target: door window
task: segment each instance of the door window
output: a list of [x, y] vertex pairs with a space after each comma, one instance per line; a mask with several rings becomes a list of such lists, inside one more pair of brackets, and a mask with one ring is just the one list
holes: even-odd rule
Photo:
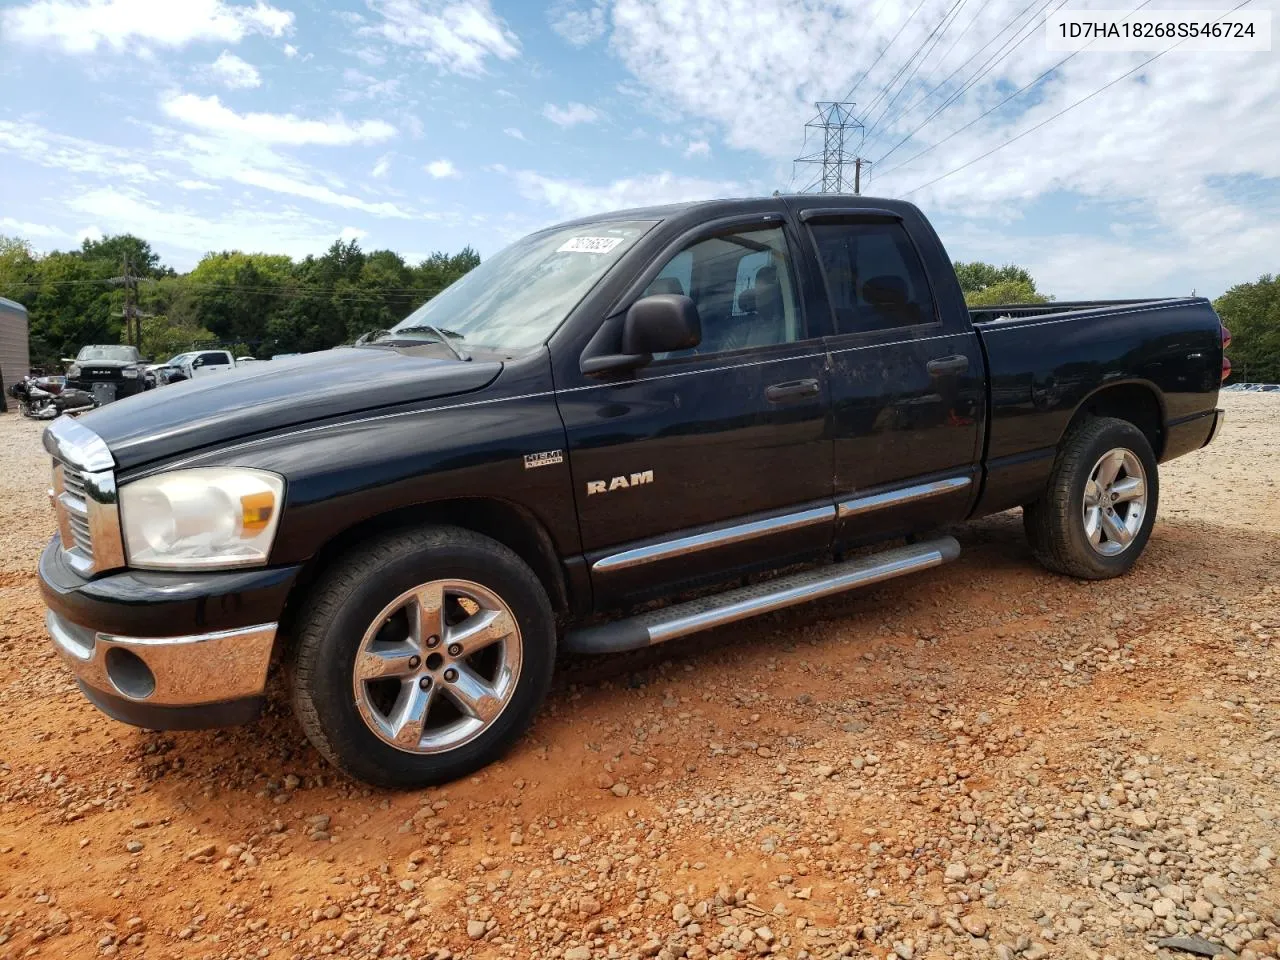
[[704, 355], [791, 342], [804, 338], [785, 235], [781, 228], [726, 233], [693, 244], [671, 258], [645, 290], [645, 294], [682, 294], [691, 297], [698, 309], [703, 338], [696, 348], [669, 354], [655, 355], [655, 360], [671, 356]]
[[207, 366], [210, 365], [224, 365], [230, 362], [225, 354], [216, 352], [207, 352], [200, 355], [201, 365]]
[[933, 322], [936, 318], [934, 303], [922, 264], [902, 225], [898, 223], [857, 223], [815, 224], [811, 228], [825, 280], [837, 333], [855, 333], [903, 327]]

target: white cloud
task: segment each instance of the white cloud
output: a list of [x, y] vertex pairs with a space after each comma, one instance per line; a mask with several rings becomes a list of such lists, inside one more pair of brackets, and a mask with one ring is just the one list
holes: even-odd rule
[[344, 226], [340, 232], [339, 239], [346, 242], [357, 241], [362, 240], [368, 236], [368, 232], [362, 229], [351, 226]]
[[4, 33], [10, 38], [33, 45], [54, 46], [68, 53], [89, 53], [103, 46], [117, 52], [133, 51], [137, 45], [178, 48], [197, 42], [237, 43], [250, 33], [279, 37], [293, 28], [294, 14], [258, 0], [253, 5], [216, 0], [35, 0], [3, 12]]
[[547, 102], [542, 112], [545, 118], [555, 124], [562, 127], [570, 127], [584, 123], [594, 123], [601, 119], [601, 114], [593, 107], [576, 102], [571, 102], [562, 107]]
[[606, 184], [589, 184], [579, 180], [555, 178], [530, 171], [517, 171], [513, 174], [519, 192], [528, 199], [549, 206], [566, 219], [627, 208], [742, 195], [743, 185], [734, 182], [682, 177], [664, 171], [656, 174], [618, 179]]
[[459, 173], [453, 163], [447, 159], [442, 158], [425, 165], [424, 170], [432, 177], [438, 179], [459, 177]]
[[95, 175], [133, 182], [153, 181], [158, 177], [149, 167], [149, 158], [118, 146], [101, 144], [70, 136], [55, 133], [31, 123], [16, 123], [0, 120], [0, 153], [9, 153], [16, 159], [77, 174]]
[[705, 140], [689, 141], [684, 151], [685, 158], [704, 157], [710, 157], [711, 153], [711, 149], [709, 143]]
[[259, 71], [252, 65], [229, 51], [224, 50], [210, 67], [211, 75], [220, 83], [230, 89], [246, 89], [261, 86], [262, 80]]
[[[77, 244], [82, 244], [86, 241], [93, 242], [99, 242], [105, 237], [101, 229], [95, 225], [90, 225], [76, 232], [76, 240]], [[122, 228], [120, 232], [128, 232], [128, 228]]]
[[[715, 125], [727, 143], [782, 164], [802, 151], [803, 126], [816, 100], [853, 99], [865, 125], [866, 143], [856, 134], [850, 146], [873, 161], [871, 192], [904, 196], [945, 217], [959, 234], [1033, 211], [1035, 219], [996, 239], [989, 258], [1039, 264], [1049, 292], [1106, 296], [1142, 287], [1141, 293], [1213, 291], [1276, 266], [1280, 114], [1273, 106], [1280, 83], [1280, 59], [1271, 53], [1214, 55], [1175, 50], [1005, 148], [999, 145], [1049, 118], [1139, 65], [1151, 55], [1085, 51], [1054, 70], [1064, 54], [1045, 49], [1042, 19], [1025, 12], [1022, 0], [998, 0], [962, 9], [953, 25], [929, 38], [954, 5], [947, 0], [901, 3], [850, 3], [843, 0], [752, 0], [749, 14], [735, 15], [719, 0], [613, 0], [610, 49], [635, 78], [633, 96], [639, 107], [657, 114], [668, 111]], [[1055, 221], [1054, 204], [1086, 204], [1067, 229]], [[1048, 76], [1024, 96], [994, 111], [1004, 98], [1048, 71]], [[1114, 220], [1140, 228], [1133, 238], [1116, 237], [1107, 229]], [[944, 146], [899, 169], [915, 153], [953, 133]], [[951, 171], [997, 147], [997, 152], [956, 173]], [[1270, 206], [1246, 199], [1249, 189], [1270, 199]], [[927, 118], [954, 93], [957, 98], [934, 119]], [[787, 189], [785, 174], [772, 186]], [[956, 255], [973, 255], [951, 243]]]
[[283, 52], [286, 57], [291, 59], [297, 57], [299, 52], [297, 47], [292, 44], [285, 44], [283, 48]]
[[256, 144], [218, 137], [204, 138], [193, 134], [181, 138], [180, 148], [164, 152], [165, 158], [186, 163], [200, 177], [210, 180], [227, 180], [291, 197], [300, 198], [348, 210], [357, 210], [380, 217], [405, 219], [415, 216], [410, 211], [389, 202], [372, 202], [343, 191], [341, 180], [331, 176], [320, 176], [304, 167]]
[[379, 157], [371, 171], [370, 175], [377, 180], [385, 177], [389, 173], [391, 164], [391, 154], [385, 154]]
[[558, 0], [548, 9], [548, 18], [553, 30], [574, 47], [583, 47], [602, 38], [607, 30], [607, 0]]
[[486, 59], [511, 60], [519, 55], [519, 39], [492, 10], [488, 0], [367, 0], [376, 22], [357, 28], [361, 36], [419, 50], [425, 60], [446, 72], [475, 75], [484, 72]]
[[292, 114], [238, 113], [221, 103], [217, 96], [202, 97], [191, 94], [173, 94], [162, 100], [161, 107], [167, 115], [197, 129], [220, 135], [239, 137], [265, 144], [340, 146], [381, 142], [394, 136], [397, 131], [390, 124], [380, 120], [365, 121], [355, 124], [349, 123], [339, 115], [327, 120], [315, 120], [300, 118]]
[[203, 191], [213, 191], [218, 189], [215, 185], [200, 180], [184, 179], [175, 184], [181, 189], [198, 192]]
[[67, 236], [65, 231], [56, 227], [25, 221], [21, 221], [11, 217], [0, 217], [0, 233], [27, 239], [34, 238], [51, 238]]
[[503, 130], [504, 134], [515, 139], [523, 141], [527, 141], [527, 139], [521, 130], [515, 127], [508, 127]]
[[[128, 231], [145, 237], [156, 247], [166, 252], [165, 260], [180, 269], [189, 268], [205, 251], [222, 249], [263, 250], [299, 257], [323, 251], [340, 232], [340, 224], [303, 214], [293, 209], [274, 211], [262, 209], [258, 204], [237, 205], [214, 212], [194, 210], [170, 203], [157, 201], [136, 190], [108, 186], [73, 195], [65, 203], [71, 210], [91, 217], [112, 233]], [[95, 226], [82, 231], [80, 237], [101, 238], [102, 230]], [[187, 252], [186, 258], [168, 252], [177, 250]]]

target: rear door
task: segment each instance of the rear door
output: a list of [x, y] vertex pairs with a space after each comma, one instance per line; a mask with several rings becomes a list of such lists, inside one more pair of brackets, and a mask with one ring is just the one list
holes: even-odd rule
[[663, 356], [625, 378], [558, 390], [557, 398], [566, 428], [583, 544], [598, 607], [663, 595], [686, 586], [827, 553], [834, 523], [832, 445], [828, 431], [829, 397], [822, 326], [805, 309], [796, 268], [795, 237], [778, 216], [753, 216], [749, 223], [723, 222], [681, 240], [655, 260], [645, 292], [688, 294], [698, 307], [704, 337], [697, 348]]
[[[838, 545], [846, 547], [887, 537], [922, 531], [965, 518], [976, 493], [985, 401], [983, 356], [958, 290], [934, 290], [917, 239], [937, 243], [923, 219], [909, 231], [901, 216], [890, 211], [810, 208], [801, 214], [806, 235], [821, 272], [833, 330], [826, 343], [830, 355]], [[925, 251], [931, 269], [952, 269], [940, 246]]]

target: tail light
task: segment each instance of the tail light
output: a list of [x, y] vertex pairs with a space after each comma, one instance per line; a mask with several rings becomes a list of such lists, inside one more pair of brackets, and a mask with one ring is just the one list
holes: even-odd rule
[[1224, 381], [1231, 375], [1232, 369], [1231, 363], [1225, 352], [1230, 345], [1232, 340], [1232, 336], [1230, 331], [1225, 325], [1220, 322], [1220, 326], [1223, 354], [1221, 372], [1221, 380]]

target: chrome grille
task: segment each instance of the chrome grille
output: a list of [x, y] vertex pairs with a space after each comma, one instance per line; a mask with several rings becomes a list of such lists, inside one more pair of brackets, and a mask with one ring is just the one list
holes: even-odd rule
[[53, 503], [65, 551], [73, 555], [69, 557], [77, 567], [93, 568], [94, 558], [92, 530], [89, 518], [89, 506], [84, 474], [77, 467], [55, 458], [53, 464]]
[[64, 483], [68, 493], [72, 494], [83, 502], [86, 498], [84, 475], [80, 470], [64, 462], [62, 462]]
[[121, 534], [112, 459], [105, 445], [94, 433], [70, 418], [63, 417], [55, 421], [45, 433], [45, 445], [53, 456], [53, 485], [50, 492], [58, 524], [64, 557], [83, 576], [123, 566], [125, 562]]

